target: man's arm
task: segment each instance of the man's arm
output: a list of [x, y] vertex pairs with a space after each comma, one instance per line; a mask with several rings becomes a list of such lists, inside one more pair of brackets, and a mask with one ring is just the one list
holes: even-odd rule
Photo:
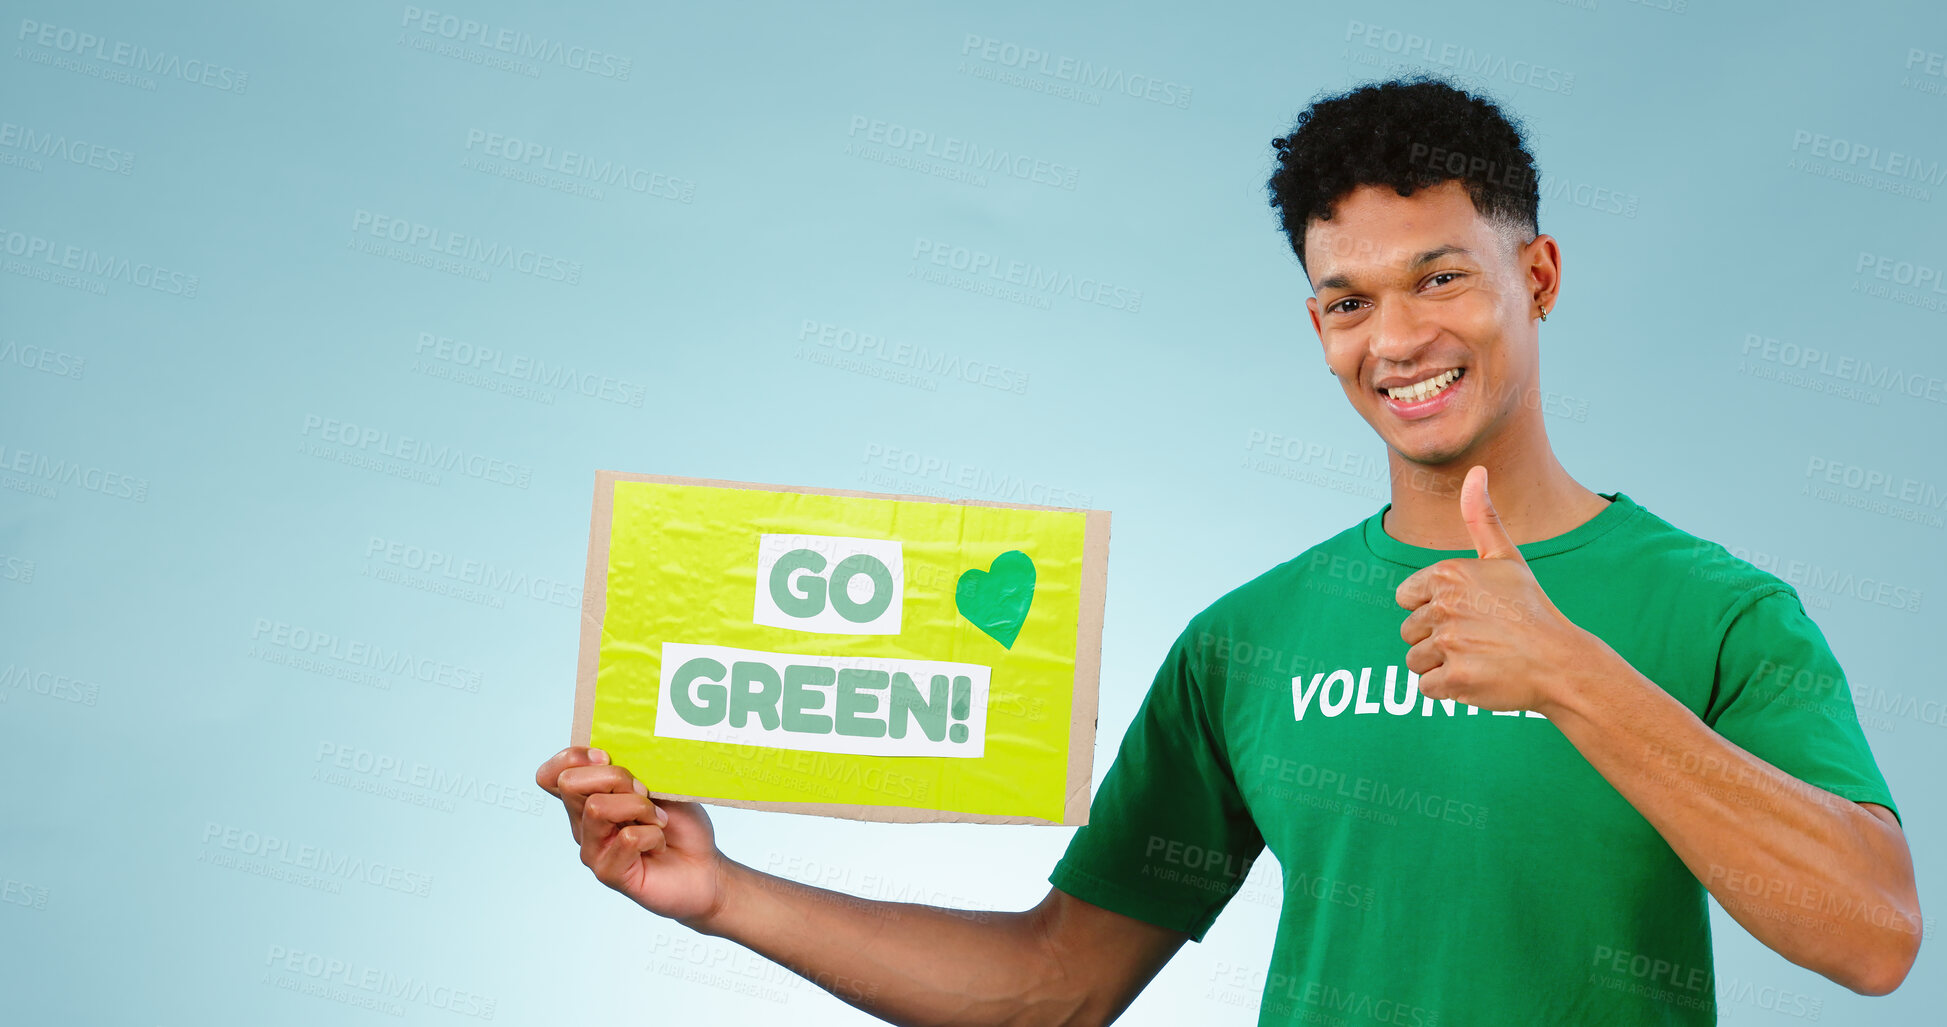
[[724, 859], [722, 905], [709, 919], [690, 923], [696, 930], [734, 940], [811, 980], [848, 1003], [889, 1022], [908, 1025], [999, 1024], [1095, 1025], [1112, 1023], [1187, 939], [1188, 935], [1109, 911], [1054, 889], [1032, 910], [1010, 913], [948, 910], [924, 905], [867, 900], [781, 879]]
[[1652, 824], [1728, 913], [1762, 942], [1788, 959], [1864, 995], [1888, 994], [1904, 980], [1916, 957], [1921, 938], [1920, 915], [1911, 854], [1892, 812], [1879, 805], [1849, 801], [1792, 777], [1730, 742], [1610, 650], [1611, 659], [1586, 664], [1558, 689], [1558, 698], [1539, 707], [1599, 773]]
[[1094, 906], [1054, 888], [1031, 910], [1013, 912], [968, 911], [864, 899], [777, 878], [729, 860], [718, 851], [702, 805], [668, 800], [652, 803], [633, 775], [586, 748], [574, 747], [555, 755], [536, 772], [537, 784], [563, 800], [584, 861], [598, 879], [652, 911], [699, 931], [743, 944], [872, 1015], [899, 1024], [1107, 1024], [1116, 1018], [1190, 936]]
[[1400, 628], [1422, 695], [1498, 710], [1536, 710], [1553, 722], [1589, 763], [1658, 830], [1676, 854], [1739, 923], [1780, 955], [1862, 994], [1879, 995], [1895, 990], [1913, 966], [1921, 939], [1921, 921], [1911, 856], [1902, 832], [1884, 806], [1856, 803], [1801, 781], [1728, 741], [1593, 634], [1567, 620], [1541, 590], [1489, 501], [1485, 468], [1475, 468], [1463, 482], [1460, 509], [1480, 558], [1447, 560], [1428, 566], [1401, 583], [1395, 598], [1411, 611]]

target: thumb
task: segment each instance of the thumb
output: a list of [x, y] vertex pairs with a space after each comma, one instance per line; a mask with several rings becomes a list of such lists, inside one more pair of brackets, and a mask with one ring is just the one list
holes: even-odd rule
[[1474, 546], [1482, 559], [1510, 559], [1525, 563], [1517, 547], [1506, 531], [1490, 499], [1488, 489], [1488, 472], [1484, 466], [1476, 465], [1469, 470], [1463, 482], [1460, 498], [1461, 513]]

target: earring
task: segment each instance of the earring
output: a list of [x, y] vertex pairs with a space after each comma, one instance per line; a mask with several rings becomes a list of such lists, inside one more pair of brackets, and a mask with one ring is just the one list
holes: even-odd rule
[[1546, 321], [1548, 312], [1546, 308], [1543, 308], [1540, 313], [1540, 319], [1544, 322]]

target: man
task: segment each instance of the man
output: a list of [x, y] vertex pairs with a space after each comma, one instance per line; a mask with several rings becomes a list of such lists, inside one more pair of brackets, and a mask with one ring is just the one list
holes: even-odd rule
[[762, 874], [719, 855], [700, 806], [647, 800], [645, 785], [589, 750], [568, 749], [541, 766], [536, 781], [563, 800], [585, 862], [600, 880], [659, 914], [751, 947], [881, 1018], [900, 1023], [1108, 1023], [1188, 938], [1200, 940], [1267, 845], [1283, 868], [1285, 897], [1258, 1022], [1438, 1025], [1714, 1023], [1706, 889], [1752, 934], [1785, 957], [1865, 995], [1897, 988], [1917, 955], [1920, 919], [1912, 865], [1890, 795], [1858, 726], [1841, 670], [1789, 585], [1670, 525], [1621, 493], [1590, 492], [1554, 459], [1539, 408], [1538, 328], [1560, 291], [1559, 245], [1536, 231], [1537, 179], [1517, 129], [1489, 102], [1426, 78], [1369, 85], [1313, 104], [1277, 147], [1271, 199], [1316, 294], [1306, 302], [1330, 372], [1388, 448], [1393, 500], [1370, 518], [1227, 593], [1194, 617], [1172, 646], [1091, 808], [1034, 910], [986, 916], [844, 897]]

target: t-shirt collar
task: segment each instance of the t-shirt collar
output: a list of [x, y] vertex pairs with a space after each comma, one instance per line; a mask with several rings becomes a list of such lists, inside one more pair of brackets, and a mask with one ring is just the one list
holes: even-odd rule
[[[1619, 491], [1614, 493], [1596, 493], [1611, 502], [1590, 519], [1568, 531], [1550, 538], [1518, 545], [1524, 560], [1531, 561], [1577, 548], [1607, 533], [1632, 518], [1642, 508], [1625, 494]], [[1445, 550], [1410, 545], [1387, 534], [1383, 527], [1383, 518], [1392, 505], [1389, 501], [1361, 525], [1361, 534], [1368, 549], [1377, 557], [1417, 569], [1445, 559], [1474, 557], [1479, 554], [1473, 549]]]

